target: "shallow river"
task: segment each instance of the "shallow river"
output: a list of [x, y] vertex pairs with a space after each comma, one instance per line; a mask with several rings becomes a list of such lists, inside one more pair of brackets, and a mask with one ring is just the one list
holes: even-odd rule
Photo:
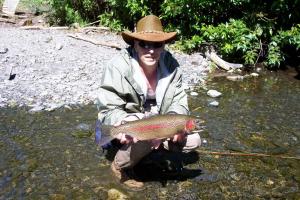
[[[121, 185], [111, 176], [109, 153], [96, 147], [93, 141], [93, 126], [97, 111], [94, 105], [69, 109], [62, 109], [52, 112], [28, 113], [26, 108], [0, 109], [0, 199], [107, 199], [109, 190], [115, 188], [132, 199], [274, 199], [300, 199], [300, 193], [300, 103], [300, 81], [279, 73], [272, 73], [255, 78], [251, 78], [236, 82], [232, 82], [222, 78], [212, 79], [208, 84], [208, 89], [215, 89], [223, 93], [221, 97], [214, 99], [208, 97], [202, 88], [196, 89], [198, 96], [189, 96], [190, 107], [193, 115], [198, 115], [206, 120], [206, 128], [200, 135], [206, 142], [194, 153], [170, 155], [183, 165], [185, 170], [172, 176], [156, 173], [153, 167], [142, 167], [150, 174], [155, 174], [150, 178], [145, 176], [146, 187], [143, 191], [137, 192], [131, 191]], [[216, 100], [220, 103], [218, 107], [213, 107], [208, 105], [212, 100]]]

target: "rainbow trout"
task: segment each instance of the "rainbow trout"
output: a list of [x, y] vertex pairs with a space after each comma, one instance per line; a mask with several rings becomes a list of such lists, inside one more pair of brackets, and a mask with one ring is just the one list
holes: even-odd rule
[[197, 130], [201, 129], [203, 121], [195, 117], [187, 115], [171, 114], [165, 115], [158, 115], [143, 119], [129, 122], [125, 124], [116, 127], [108, 125], [104, 125], [97, 119], [95, 130], [96, 134], [95, 137], [95, 141], [98, 145], [103, 146], [110, 142], [113, 139], [120, 133], [123, 133], [132, 137], [142, 140], [163, 139], [172, 137], [176, 134], [182, 132], [190, 133]]

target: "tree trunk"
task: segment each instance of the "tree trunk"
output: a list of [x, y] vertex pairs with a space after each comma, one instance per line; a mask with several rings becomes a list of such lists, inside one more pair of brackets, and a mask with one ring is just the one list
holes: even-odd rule
[[14, 16], [15, 15], [15, 11], [19, 2], [19, 0], [5, 0], [3, 4], [2, 11], [4, 13], [10, 16]]
[[205, 53], [206, 57], [207, 57], [219, 67], [228, 71], [228, 70], [233, 69], [241, 68], [244, 66], [241, 64], [230, 63], [225, 61], [216, 54], [215, 51], [206, 51]]

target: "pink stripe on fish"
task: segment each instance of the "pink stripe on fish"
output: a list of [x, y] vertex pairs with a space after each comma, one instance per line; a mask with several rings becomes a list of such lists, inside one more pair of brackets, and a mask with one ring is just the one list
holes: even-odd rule
[[170, 126], [170, 125], [166, 123], [164, 124], [154, 124], [146, 125], [138, 127], [132, 127], [131, 131], [132, 130], [141, 131], [149, 130], [153, 130], [165, 128], [169, 128]]

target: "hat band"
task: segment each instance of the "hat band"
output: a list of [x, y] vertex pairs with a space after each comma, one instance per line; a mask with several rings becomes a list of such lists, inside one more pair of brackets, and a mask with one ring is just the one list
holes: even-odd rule
[[139, 34], [150, 33], [161, 33], [159, 34], [164, 33], [162, 34], [166, 33], [162, 31], [148, 30], [150, 31], [143, 31], [135, 32]]

